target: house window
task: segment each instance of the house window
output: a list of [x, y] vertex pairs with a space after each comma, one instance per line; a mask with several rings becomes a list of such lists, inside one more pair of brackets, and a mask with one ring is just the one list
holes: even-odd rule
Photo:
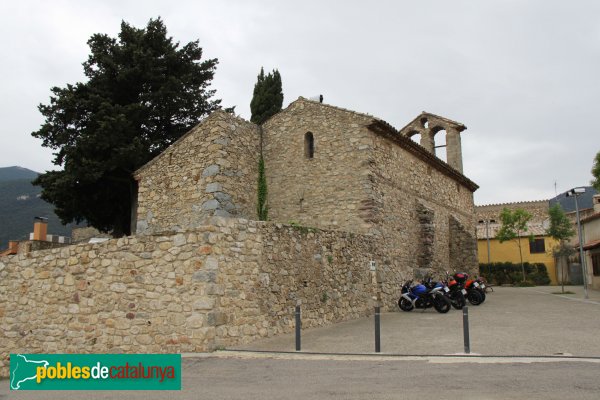
[[592, 258], [593, 274], [595, 276], [600, 276], [600, 253], [596, 253], [598, 254], [594, 254], [590, 257]]
[[530, 253], [533, 254], [541, 253], [545, 253], [545, 243], [544, 238], [538, 238], [531, 240], [529, 243], [530, 249]]
[[314, 138], [312, 133], [308, 131], [305, 135], [305, 141], [304, 139], [305, 145], [305, 157], [311, 160], [314, 156]]

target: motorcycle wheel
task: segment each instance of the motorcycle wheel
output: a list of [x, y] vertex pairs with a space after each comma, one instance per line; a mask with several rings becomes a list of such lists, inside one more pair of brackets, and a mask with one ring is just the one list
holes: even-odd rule
[[470, 290], [467, 294], [467, 300], [473, 305], [477, 306], [481, 304], [483, 300], [482, 299], [481, 293], [477, 290]]
[[451, 302], [452, 307], [458, 310], [462, 309], [466, 304], [466, 300], [462, 292], [460, 292], [456, 294], [455, 295]]
[[450, 310], [451, 306], [451, 304], [449, 300], [444, 296], [436, 296], [431, 300], [433, 301], [433, 305], [437, 312], [442, 313], [446, 313]]
[[406, 312], [412, 311], [414, 307], [411, 301], [410, 301], [403, 297], [401, 297], [398, 302], [400, 309]]
[[486, 295], [485, 290], [479, 289], [479, 291], [482, 296], [482, 304], [486, 299]]

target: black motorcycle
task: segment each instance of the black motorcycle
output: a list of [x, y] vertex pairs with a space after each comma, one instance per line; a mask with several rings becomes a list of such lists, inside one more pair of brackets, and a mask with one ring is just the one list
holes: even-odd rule
[[479, 288], [479, 284], [473, 280], [470, 280], [468, 274], [464, 272], [458, 272], [453, 275], [454, 279], [467, 291], [466, 298], [472, 305], [480, 305], [485, 299], [485, 292]]

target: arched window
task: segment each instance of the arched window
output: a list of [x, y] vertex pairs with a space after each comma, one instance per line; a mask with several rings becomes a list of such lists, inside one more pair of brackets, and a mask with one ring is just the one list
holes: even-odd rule
[[312, 133], [308, 131], [305, 135], [305, 141], [304, 139], [305, 149], [305, 157], [311, 160], [314, 156], [314, 138]]

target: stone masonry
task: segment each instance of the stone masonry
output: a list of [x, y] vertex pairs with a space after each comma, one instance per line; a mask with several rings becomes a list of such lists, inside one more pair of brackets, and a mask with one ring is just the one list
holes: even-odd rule
[[136, 172], [135, 176], [138, 180], [137, 234], [146, 234], [167, 231], [180, 231], [200, 226], [207, 217], [215, 216], [255, 218], [256, 198], [257, 157], [259, 149], [258, 126], [218, 110], [181, 138], [164, 152]]
[[[411, 130], [397, 130], [375, 117], [300, 98], [260, 127], [225, 112], [216, 111], [135, 174], [138, 185], [136, 235], [97, 244], [82, 244], [0, 258], [0, 348], [4, 355], [15, 352], [196, 352], [234, 345], [292, 330], [294, 305], [302, 303], [303, 327], [318, 326], [369, 314], [375, 300], [391, 311], [397, 308], [398, 291], [404, 279], [428, 272], [441, 272], [451, 269], [476, 270], [477, 264], [473, 194], [478, 186], [462, 174], [459, 133], [465, 126], [430, 114], [420, 115], [430, 119], [428, 127], [434, 133], [441, 123], [457, 137], [448, 140], [449, 164], [439, 159], [431, 150], [410, 140]], [[261, 153], [265, 161], [270, 222], [256, 222], [258, 163]], [[7, 359], [1, 359], [0, 372], [7, 374]]]
[[[458, 171], [439, 159], [433, 154], [384, 122], [370, 116], [306, 100], [300, 99], [264, 123], [264, 145], [263, 150], [269, 187], [270, 216], [277, 221], [296, 221], [304, 225], [375, 235], [385, 255], [384, 263], [391, 269], [410, 275], [418, 269], [431, 269], [442, 272], [450, 268], [450, 243], [454, 240], [448, 221], [451, 216], [471, 236], [472, 246], [461, 247], [461, 269], [473, 271], [477, 268], [473, 192], [478, 187]], [[305, 154], [306, 136], [309, 131], [314, 141], [314, 155], [310, 158]], [[431, 211], [431, 221], [423, 224], [418, 217], [422, 206]]]
[[[369, 260], [380, 262], [374, 237], [335, 231], [316, 230], [286, 225], [229, 218], [214, 217], [194, 230], [166, 235], [138, 235], [96, 244], [82, 244], [6, 257], [0, 259], [0, 350], [3, 356], [0, 362], [1, 376], [8, 373], [8, 353], [75, 352], [81, 353], [128, 352], [148, 353], [209, 351], [221, 346], [230, 346], [294, 330], [294, 306], [302, 303], [303, 326], [312, 327], [367, 315], [372, 308], [372, 298], [381, 292], [387, 304], [393, 304], [398, 288], [394, 285], [382, 286], [369, 270]], [[398, 278], [388, 271], [389, 277], [378, 281], [395, 282]]]

